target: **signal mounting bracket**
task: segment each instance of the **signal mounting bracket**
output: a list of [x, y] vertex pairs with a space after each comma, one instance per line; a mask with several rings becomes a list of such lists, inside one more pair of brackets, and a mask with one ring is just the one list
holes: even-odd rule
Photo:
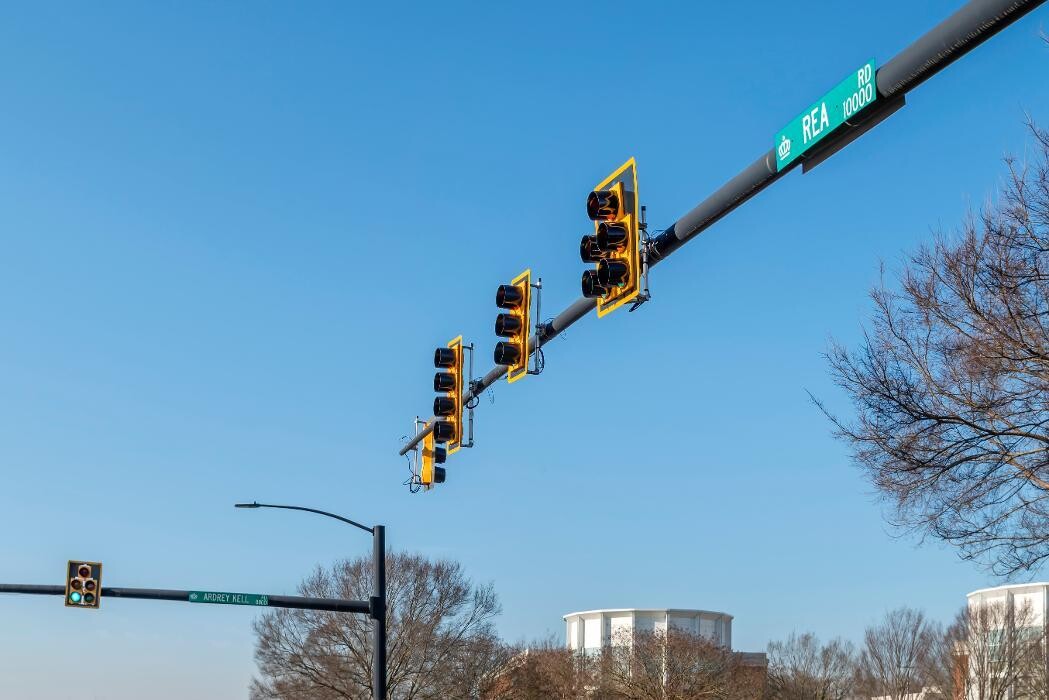
[[[417, 493], [422, 487], [420, 474], [421, 470], [421, 457], [422, 443], [420, 442], [411, 449], [412, 457], [408, 457], [409, 465], [411, 476], [404, 484], [408, 486], [410, 493]], [[419, 434], [421, 425], [425, 427], [425, 422], [416, 415], [414, 422], [415, 435]]]
[[[463, 407], [467, 410], [468, 440], [465, 442], [461, 442], [460, 447], [467, 448], [471, 448], [475, 446], [474, 439], [474, 409], [478, 403], [476, 393], [473, 398]], [[474, 344], [472, 343], [463, 346], [464, 351], [469, 351], [469, 357], [467, 373], [468, 383], [471, 393], [475, 393], [475, 386], [479, 386], [479, 382], [473, 378], [474, 366]]]
[[640, 219], [638, 227], [641, 235], [640, 247], [641, 259], [641, 289], [628, 311], [633, 312], [643, 304], [651, 299], [651, 295], [649, 287], [649, 263], [650, 255], [653, 250], [652, 241], [648, 234], [646, 211], [646, 206], [642, 205], [640, 208]]
[[541, 308], [542, 280], [540, 276], [535, 283], [530, 285], [536, 292], [536, 308], [534, 330], [535, 344], [535, 348], [532, 354], [533, 368], [526, 371], [529, 374], [536, 375], [541, 374], [545, 366], [545, 359], [542, 354], [541, 349], [542, 341], [545, 333], [545, 329], [542, 321]]

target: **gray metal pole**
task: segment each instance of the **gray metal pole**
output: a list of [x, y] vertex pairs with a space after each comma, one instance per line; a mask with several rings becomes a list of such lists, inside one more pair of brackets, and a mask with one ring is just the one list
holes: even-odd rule
[[[1042, 4], [1046, 0], [972, 0], [898, 54], [877, 70], [876, 83], [880, 97], [902, 99], [905, 94], [1012, 23]], [[804, 161], [804, 156], [777, 173], [775, 152], [771, 149], [750, 165], [654, 239], [650, 266], [656, 265], [683, 245]], [[596, 299], [579, 298], [541, 330], [544, 347], [561, 332], [589, 313], [596, 305]], [[843, 127], [827, 137], [814, 155], [830, 153], [856, 136], [856, 129], [863, 129], [864, 123]], [[506, 366], [497, 366], [479, 381], [475, 391], [465, 392], [464, 401], [468, 401], [493, 384], [507, 372]], [[398, 453], [403, 456], [431, 432], [435, 416], [426, 426], [409, 440]], [[875, 101], [871, 107], [872, 112], [882, 108], [884, 103]], [[535, 347], [534, 335], [529, 343]]]
[[373, 700], [387, 700], [387, 657], [386, 620], [387, 598], [385, 552], [385, 526], [376, 524], [372, 529], [373, 535], [374, 594], [372, 610], [373, 626]]

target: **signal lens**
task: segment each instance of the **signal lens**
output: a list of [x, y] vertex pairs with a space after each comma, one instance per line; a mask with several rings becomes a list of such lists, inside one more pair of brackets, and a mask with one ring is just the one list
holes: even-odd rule
[[516, 309], [520, 307], [523, 300], [523, 294], [520, 288], [515, 285], [500, 285], [497, 290], [496, 300], [496, 304], [499, 308]]
[[434, 399], [433, 410], [435, 415], [440, 416], [450, 416], [454, 414], [455, 410], [455, 401], [449, 397], [437, 397]]
[[95, 580], [91, 579], [84, 582], [84, 589], [87, 591], [94, 591], [97, 586]]
[[496, 364], [505, 365], [516, 365], [520, 361], [521, 353], [519, 349], [513, 344], [505, 342], [498, 342], [495, 347], [494, 354], [494, 360]]
[[598, 225], [596, 235], [596, 240], [598, 248], [604, 252], [618, 252], [626, 248], [629, 238], [628, 230], [623, 226], [619, 224], [611, 224], [603, 222]]
[[454, 390], [456, 385], [455, 377], [452, 373], [446, 372], [439, 372], [434, 375], [434, 391], [441, 392], [449, 392]]
[[434, 361], [434, 366], [437, 368], [447, 368], [454, 367], [456, 363], [456, 354], [452, 348], [438, 348], [435, 350]]
[[607, 287], [601, 284], [598, 278], [598, 274], [596, 270], [588, 270], [583, 273], [581, 285], [583, 296], [589, 298], [596, 298], [605, 296], [609, 291]]
[[78, 569], [78, 575], [82, 578], [88, 578], [91, 574], [91, 568], [85, 565], [81, 565]]
[[446, 469], [442, 467], [434, 467], [433, 472], [433, 483], [444, 483], [446, 479]]
[[445, 463], [447, 456], [447, 450], [442, 447], [435, 447], [433, 451], [433, 460], [435, 464], [441, 464]]
[[451, 441], [455, 436], [455, 427], [452, 423], [445, 421], [437, 421], [434, 425], [433, 433], [435, 441], [441, 443]]
[[624, 284], [629, 280], [630, 272], [629, 266], [624, 262], [613, 260], [600, 260], [597, 266], [597, 275], [599, 283], [604, 286], [612, 285], [617, 286]]
[[84, 595], [84, 602], [87, 604], [93, 604], [95, 600], [95, 596], [90, 593], [88, 593]]
[[600, 248], [596, 236], [592, 235], [584, 235], [581, 240], [580, 245], [580, 256], [582, 261], [588, 263], [594, 263], [606, 256]]
[[501, 337], [513, 337], [519, 333], [522, 328], [521, 319], [517, 316], [509, 314], [498, 314], [495, 324], [495, 334]]
[[75, 590], [79, 590], [83, 587], [83, 582], [79, 579], [72, 579], [70, 583], [70, 587]]
[[600, 190], [591, 192], [588, 196], [587, 201], [587, 214], [590, 219], [596, 221], [609, 221], [614, 220], [619, 217], [620, 209], [620, 202], [617, 193], [611, 190]]
[[77, 604], [81, 603], [82, 597], [79, 592], [72, 592], [69, 597], [70, 602]]

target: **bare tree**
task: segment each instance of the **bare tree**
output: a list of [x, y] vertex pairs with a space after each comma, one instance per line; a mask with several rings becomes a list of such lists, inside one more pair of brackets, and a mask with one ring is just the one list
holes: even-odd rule
[[770, 643], [768, 647], [768, 673], [769, 695], [772, 700], [844, 700], [852, 695], [856, 671], [856, 652], [851, 642], [835, 639], [822, 646], [814, 633], [809, 632], [799, 635], [792, 633], [785, 641]]
[[938, 664], [944, 684], [950, 684], [957, 697], [965, 697], [969, 700], [1009, 700], [1013, 698], [1045, 698], [1046, 658], [1044, 625], [1029, 604], [1014, 606], [1004, 602], [973, 604], [961, 611], [945, 636], [943, 660]]
[[[387, 555], [388, 614], [388, 690], [391, 700], [425, 700], [441, 698], [477, 698], [504, 661], [502, 646], [495, 636], [491, 621], [501, 610], [491, 585], [474, 585], [455, 562], [429, 560], [417, 555], [393, 552]], [[321, 611], [280, 609], [262, 616], [256, 623], [257, 644], [255, 654], [261, 678], [252, 683], [251, 697], [261, 700], [365, 700], [371, 697], [372, 660], [370, 622], [365, 616]], [[367, 599], [372, 589], [371, 560], [362, 558], [318, 569], [298, 587], [302, 596]]]
[[703, 637], [671, 627], [667, 631], [644, 632], [634, 631], [629, 637], [604, 649], [595, 676], [596, 696], [601, 698], [629, 700], [723, 700], [730, 699], [751, 700], [764, 696], [764, 669], [747, 668], [741, 655], [718, 645]]
[[864, 645], [859, 658], [857, 676], [858, 687], [867, 697], [887, 697], [893, 700], [903, 700], [904, 696], [921, 691], [925, 685], [925, 670], [929, 664], [929, 656], [940, 633], [937, 626], [927, 620], [922, 612], [908, 608], [900, 608], [887, 613], [881, 622], [867, 628], [864, 635]]
[[962, 645], [966, 635], [965, 626], [958, 624], [957, 618], [954, 624], [938, 628], [929, 651], [921, 667], [920, 674], [930, 700], [959, 700], [966, 697], [965, 660]]
[[1033, 158], [1023, 164], [1007, 159], [1009, 176], [998, 202], [965, 223], [958, 237], [941, 236], [908, 260], [896, 291], [883, 283], [871, 293], [876, 306], [872, 324], [858, 350], [834, 346], [828, 355], [834, 379], [849, 395], [858, 415], [852, 423], [832, 417], [839, 436], [851, 444], [854, 458], [892, 509], [894, 523], [904, 529], [940, 538], [958, 546], [962, 557], [984, 561], [1001, 576], [1035, 568], [1049, 557], [1049, 228], [1049, 134], [1033, 126]]
[[484, 697], [489, 700], [580, 700], [591, 697], [591, 691], [595, 683], [592, 673], [593, 665], [587, 657], [578, 654], [552, 639], [548, 639], [526, 645], [519, 645], [500, 671], [486, 689]]

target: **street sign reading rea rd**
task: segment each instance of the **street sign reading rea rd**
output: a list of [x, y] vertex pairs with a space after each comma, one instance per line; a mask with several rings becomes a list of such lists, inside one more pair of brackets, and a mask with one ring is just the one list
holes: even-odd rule
[[862, 109], [874, 102], [877, 96], [875, 63], [872, 59], [859, 68], [781, 130], [775, 137], [775, 146], [777, 157], [777, 172], [782, 169], [805, 152], [821, 139], [844, 123]]

